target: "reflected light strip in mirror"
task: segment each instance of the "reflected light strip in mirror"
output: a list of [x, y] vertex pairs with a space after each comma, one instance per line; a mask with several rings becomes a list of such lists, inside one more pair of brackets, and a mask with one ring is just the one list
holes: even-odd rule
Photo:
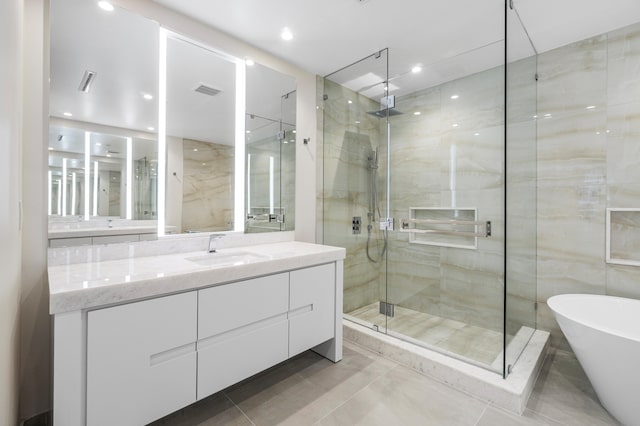
[[244, 202], [245, 180], [244, 169], [245, 147], [245, 123], [246, 101], [246, 61], [235, 58], [236, 70], [236, 86], [235, 137], [235, 163], [234, 174], [235, 178], [234, 187], [235, 192], [234, 203], [234, 231], [243, 232], [245, 227], [245, 213]]
[[132, 174], [133, 165], [132, 142], [132, 138], [127, 136], [126, 140], [127, 144], [126, 165], [126, 219], [131, 221], [132, 217], [132, 187], [133, 183]]
[[72, 183], [71, 188], [72, 192], [71, 197], [72, 202], [71, 207], [71, 214], [73, 217], [76, 213], [76, 208], [75, 210], [76, 204], [76, 172], [72, 172]]
[[62, 184], [62, 216], [66, 216], [67, 214], [66, 202], [67, 194], [67, 158], [63, 158]]
[[57, 191], [57, 202], [58, 200], [57, 209], [57, 214], [59, 215], [61, 211], [61, 193], [62, 183], [60, 179], [58, 179], [57, 182], [58, 186]]
[[159, 65], [158, 112], [158, 172], [157, 188], [158, 236], [160, 237], [165, 235], [165, 215], [166, 165], [166, 87], [167, 65], [166, 61], [167, 55], [167, 40], [168, 32], [165, 28], [160, 28], [159, 33]]
[[269, 160], [269, 210], [270, 214], [274, 214], [274, 157], [270, 155]]
[[98, 184], [99, 176], [98, 161], [94, 161], [94, 172], [93, 193], [93, 216], [97, 216], [98, 196]]
[[52, 172], [50, 169], [48, 172], [48, 216], [52, 215], [52, 202], [51, 198], [52, 194]]
[[[248, 214], [251, 212], [251, 182], [250, 178], [251, 174], [251, 155], [250, 152], [247, 156], [247, 171], [246, 175], [247, 183], [247, 199], [246, 197], [247, 203], [246, 210]], [[244, 221], [244, 216], [243, 219]]]
[[85, 136], [84, 162], [85, 162], [84, 175], [84, 185], [85, 189], [84, 204], [84, 219], [89, 221], [90, 217], [90, 167], [91, 169], [90, 160], [90, 132], [85, 131], [84, 138]]

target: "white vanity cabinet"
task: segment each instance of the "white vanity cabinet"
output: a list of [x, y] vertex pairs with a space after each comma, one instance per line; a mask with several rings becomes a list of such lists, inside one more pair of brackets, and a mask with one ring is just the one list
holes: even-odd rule
[[90, 311], [87, 315], [87, 425], [144, 425], [196, 401], [196, 356], [195, 347], [197, 324], [197, 292], [189, 292], [114, 307]]
[[183, 292], [108, 306], [61, 313], [54, 316], [54, 426], [144, 425], [223, 389], [302, 352], [310, 348], [335, 362], [342, 358], [342, 260], [210, 286], [205, 285]]

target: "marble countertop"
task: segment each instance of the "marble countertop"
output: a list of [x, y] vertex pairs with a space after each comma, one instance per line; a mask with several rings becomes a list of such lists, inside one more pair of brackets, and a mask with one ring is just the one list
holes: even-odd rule
[[346, 250], [342, 248], [299, 242], [280, 242], [280, 243], [221, 249], [216, 254], [197, 251], [142, 257], [130, 257], [122, 259], [54, 265], [48, 268], [50, 298], [50, 315], [120, 303], [185, 291], [315, 265], [345, 259]]

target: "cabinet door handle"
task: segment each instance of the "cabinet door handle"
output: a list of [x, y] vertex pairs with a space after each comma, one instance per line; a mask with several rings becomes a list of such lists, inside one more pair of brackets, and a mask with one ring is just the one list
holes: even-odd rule
[[196, 351], [196, 344], [197, 343], [193, 342], [164, 351], [154, 354], [150, 356], [150, 365], [153, 366], [165, 362]]
[[288, 318], [292, 318], [296, 316], [302, 315], [306, 313], [311, 312], [315, 309], [313, 304], [309, 304], [289, 311], [288, 316]]

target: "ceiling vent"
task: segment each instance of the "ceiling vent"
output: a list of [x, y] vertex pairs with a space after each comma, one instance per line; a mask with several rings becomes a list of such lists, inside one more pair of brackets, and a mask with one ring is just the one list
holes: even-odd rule
[[89, 93], [92, 84], [95, 79], [96, 75], [96, 72], [87, 70], [84, 73], [79, 86], [78, 90], [85, 93]]
[[206, 85], [202, 83], [199, 86], [194, 89], [197, 92], [210, 96], [214, 96], [220, 93], [222, 91]]

